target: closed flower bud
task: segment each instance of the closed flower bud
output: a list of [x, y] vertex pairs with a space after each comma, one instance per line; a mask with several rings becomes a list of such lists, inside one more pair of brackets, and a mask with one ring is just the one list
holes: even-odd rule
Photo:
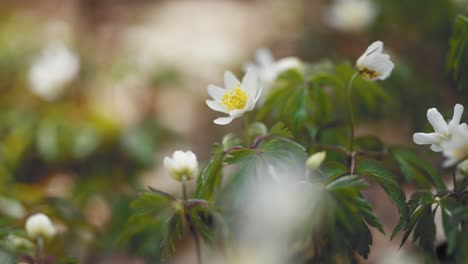
[[175, 151], [171, 159], [170, 157], [164, 157], [164, 165], [166, 169], [173, 178], [179, 181], [186, 181], [190, 180], [194, 178], [198, 172], [198, 163], [196, 155], [191, 151]]
[[325, 159], [326, 157], [326, 151], [323, 151], [312, 154], [307, 160], [306, 163], [306, 167], [312, 170], [315, 170], [319, 168]]
[[29, 217], [26, 222], [26, 231], [30, 238], [36, 239], [40, 237], [47, 239], [51, 239], [55, 236], [56, 232], [56, 229], [49, 217], [44, 214], [40, 213], [39, 213]]

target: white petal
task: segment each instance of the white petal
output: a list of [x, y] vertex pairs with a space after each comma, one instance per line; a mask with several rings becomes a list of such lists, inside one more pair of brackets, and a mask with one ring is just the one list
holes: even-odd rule
[[369, 46], [364, 54], [367, 56], [369, 56], [371, 54], [377, 53], [381, 53], [383, 49], [383, 42], [381, 41], [375, 41]]
[[464, 107], [460, 104], [456, 104], [454, 108], [454, 112], [452, 120], [449, 123], [449, 127], [459, 124], [464, 110]]
[[249, 95], [253, 95], [256, 91], [258, 84], [258, 75], [256, 71], [251, 69], [244, 75], [242, 82], [242, 87]]
[[427, 111], [427, 119], [434, 129], [434, 131], [444, 136], [447, 136], [449, 132], [447, 123], [446, 122], [443, 117], [438, 111], [436, 108], [432, 108]]
[[228, 117], [221, 117], [214, 120], [214, 123], [220, 125], [226, 125], [230, 123], [231, 123], [231, 121], [235, 118], [230, 116]]
[[428, 144], [438, 144], [444, 139], [437, 133], [415, 133], [413, 136], [413, 141], [417, 144], [421, 145]]
[[208, 107], [215, 111], [226, 113], [230, 113], [229, 112], [224, 105], [221, 105], [218, 101], [210, 100], [206, 100], [206, 103]]
[[387, 65], [385, 70], [382, 73], [381, 71], [381, 75], [377, 78], [380, 80], [384, 80], [389, 77], [394, 67], [394, 64], [390, 61], [388, 61], [388, 65]]
[[220, 101], [223, 96], [225, 92], [225, 89], [219, 87], [214, 85], [209, 85], [208, 88], [208, 94], [216, 101]]
[[443, 151], [443, 147], [437, 144], [432, 144], [430, 148], [431, 148], [432, 151], [437, 152], [441, 152]]
[[229, 112], [229, 115], [234, 118], [237, 118], [242, 116], [246, 111], [246, 109], [242, 109], [240, 110], [233, 110]]
[[270, 50], [265, 48], [261, 48], [256, 51], [256, 57], [255, 55], [258, 64], [259, 64], [260, 67], [264, 67], [274, 63], [274, 58]]
[[225, 88], [228, 90], [230, 90], [236, 87], [240, 84], [239, 80], [235, 77], [233, 73], [229, 71], [226, 71], [224, 75]]

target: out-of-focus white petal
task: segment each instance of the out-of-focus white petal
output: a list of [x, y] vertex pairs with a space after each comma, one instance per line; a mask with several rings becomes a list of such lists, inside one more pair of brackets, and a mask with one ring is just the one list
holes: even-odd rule
[[233, 73], [229, 71], [226, 71], [224, 75], [225, 87], [225, 89], [230, 90], [236, 87], [240, 84], [239, 80], [235, 77]]
[[460, 104], [456, 104], [454, 107], [454, 113], [452, 119], [449, 123], [448, 126], [450, 127], [459, 124], [464, 110], [464, 107]]
[[443, 138], [437, 133], [415, 133], [413, 136], [413, 141], [417, 144], [421, 145], [426, 144], [436, 144], [440, 143]]
[[257, 71], [250, 69], [244, 76], [242, 82], [242, 88], [250, 95], [248, 96], [255, 94], [257, 89], [258, 89], [258, 76]]
[[258, 63], [260, 67], [264, 67], [270, 65], [274, 63], [274, 59], [272, 54], [270, 50], [266, 48], [261, 48], [256, 51], [256, 55], [255, 55], [257, 63]]
[[430, 108], [427, 112], [427, 119], [434, 129], [434, 131], [442, 135], [443, 136], [447, 137], [449, 133], [448, 126], [442, 115], [440, 113], [436, 108]]
[[208, 94], [216, 101], [220, 101], [223, 96], [225, 92], [225, 89], [219, 87], [214, 85], [209, 85], [208, 88]]
[[215, 111], [226, 113], [230, 113], [229, 112], [223, 104], [222, 106], [219, 102], [212, 100], [206, 100], [206, 103], [208, 107]]
[[364, 54], [367, 56], [374, 53], [381, 53], [383, 50], [383, 42], [378, 40], [378, 41], [373, 42], [367, 49]]
[[230, 117], [221, 117], [214, 120], [214, 123], [220, 125], [226, 125], [230, 123], [231, 123], [234, 118], [235, 117], [228, 116]]

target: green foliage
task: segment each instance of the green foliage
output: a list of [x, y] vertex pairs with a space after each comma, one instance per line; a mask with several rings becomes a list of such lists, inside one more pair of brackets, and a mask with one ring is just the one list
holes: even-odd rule
[[450, 49], [447, 60], [447, 65], [448, 69], [452, 72], [453, 77], [457, 84], [458, 89], [463, 99], [463, 102], [467, 102], [468, 98], [468, 76], [465, 74], [468, 70], [468, 17], [461, 15], [457, 17], [454, 25], [453, 32], [452, 36], [450, 40]]
[[326, 187], [328, 191], [329, 200], [325, 210], [329, 210], [332, 212], [327, 212], [327, 218], [324, 223], [327, 223], [328, 233], [332, 246], [338, 247], [337, 250], [343, 254], [353, 254], [349, 250], [350, 247], [366, 259], [370, 251], [370, 245], [372, 245], [372, 237], [368, 225], [376, 228], [383, 233], [383, 228], [379, 220], [373, 212], [370, 203], [363, 198], [360, 193], [363, 190], [368, 188], [368, 184], [362, 179], [356, 176], [347, 175], [339, 178], [328, 183]]
[[356, 169], [356, 173], [362, 175], [366, 176], [377, 182], [385, 191], [393, 201], [396, 205], [400, 213], [400, 219], [404, 221], [408, 218], [408, 208], [405, 202], [406, 200], [405, 195], [401, 188], [395, 179], [392, 173], [385, 168], [382, 164], [376, 161], [364, 160], [357, 164]]
[[224, 156], [224, 151], [222, 145], [215, 145], [214, 148], [212, 157], [200, 173], [197, 180], [197, 185], [196, 190], [194, 196], [196, 198], [202, 198], [208, 200], [212, 199], [214, 193], [217, 188], [219, 188], [222, 181], [222, 168]]
[[431, 186], [435, 186], [440, 192], [446, 189], [445, 185], [432, 164], [410, 150], [406, 149], [398, 148], [394, 148], [391, 152], [394, 158], [397, 162], [406, 179], [407, 182], [415, 181], [421, 186], [427, 188]]

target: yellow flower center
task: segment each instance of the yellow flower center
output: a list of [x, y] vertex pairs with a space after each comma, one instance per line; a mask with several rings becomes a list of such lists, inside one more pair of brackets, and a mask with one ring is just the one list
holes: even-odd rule
[[232, 90], [228, 91], [224, 94], [221, 100], [222, 104], [225, 105], [228, 110], [238, 110], [243, 109], [246, 105], [248, 99], [248, 95], [242, 90], [241, 91], [240, 86], [238, 86]]
[[359, 73], [364, 77], [368, 79], [372, 79], [378, 77], [380, 74], [377, 72], [373, 70], [366, 68], [361, 68], [360, 70], [359, 68]]

